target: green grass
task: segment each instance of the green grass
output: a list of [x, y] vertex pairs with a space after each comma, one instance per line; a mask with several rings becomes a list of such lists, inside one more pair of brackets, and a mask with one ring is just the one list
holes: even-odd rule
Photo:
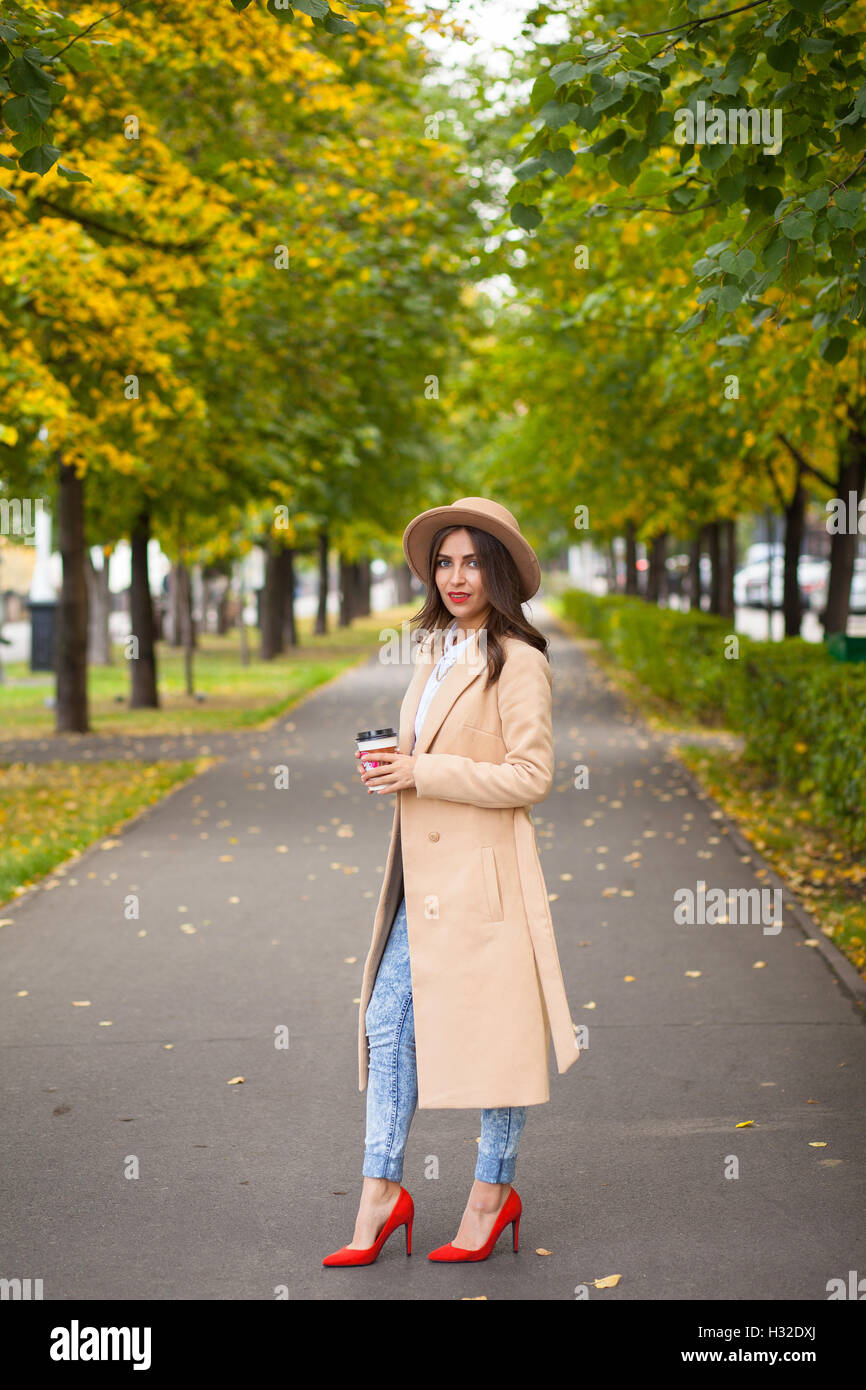
[[[378, 634], [383, 627], [399, 627], [417, 605], [406, 605], [355, 620], [349, 628], [336, 628], [319, 638], [312, 634], [313, 618], [299, 620], [300, 646], [268, 662], [258, 659], [258, 632], [248, 629], [250, 660], [246, 668], [240, 664], [240, 640], [237, 631], [223, 636], [202, 634], [194, 654], [194, 689], [207, 697], [202, 703], [185, 693], [183, 652], [161, 641], [156, 645], [160, 709], [129, 710], [129, 670], [121, 645], [115, 645], [113, 667], [91, 667], [87, 675], [91, 731], [102, 734], [138, 736], [148, 734], [183, 735], [262, 726], [286, 710], [293, 702], [370, 654], [379, 644]], [[12, 663], [5, 668], [8, 679], [40, 680], [38, 685], [0, 685], [0, 738], [43, 738], [54, 733], [55, 712], [45, 707], [44, 698], [54, 694], [54, 673], [31, 673], [25, 663]]]
[[35, 881], [101, 837], [112, 833], [131, 817], [213, 763], [212, 757], [178, 762], [136, 763], [130, 761], [15, 763], [4, 767], [0, 781], [0, 905], [26, 891]]

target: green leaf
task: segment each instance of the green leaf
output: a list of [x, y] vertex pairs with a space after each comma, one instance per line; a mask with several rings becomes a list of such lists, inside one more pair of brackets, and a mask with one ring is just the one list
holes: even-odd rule
[[57, 170], [61, 177], [70, 182], [92, 181], [90, 177], [84, 173], [72, 169], [59, 163], [57, 163]]
[[13, 203], [17, 203], [17, 196], [0, 185], [0, 198], [1, 198]]
[[520, 181], [524, 181], [533, 178], [536, 174], [545, 170], [548, 166], [546, 160], [541, 157], [535, 157], [526, 161], [514, 170], [515, 177]]
[[799, 47], [793, 40], [788, 40], [782, 44], [769, 46], [766, 52], [767, 61], [775, 70], [783, 72], [792, 72], [799, 58]]
[[747, 346], [750, 341], [749, 335], [739, 334], [731, 334], [718, 339], [717, 346], [727, 347], [731, 346], [734, 347]]
[[540, 211], [537, 206], [518, 203], [512, 206], [510, 211], [511, 219], [517, 226], [530, 231], [540, 224], [543, 219]]
[[717, 187], [719, 194], [725, 204], [729, 205], [739, 200], [743, 192], [745, 181], [745, 173], [741, 171], [738, 175], [721, 177], [718, 181]]
[[622, 155], [615, 154], [611, 156], [608, 162], [608, 171], [617, 183], [627, 186], [633, 182], [637, 174], [637, 167], [630, 162], [623, 159]]
[[624, 142], [626, 138], [623, 128], [619, 128], [589, 147], [589, 153], [594, 156], [606, 154]]
[[298, 10], [312, 18], [317, 18], [321, 19], [328, 15], [330, 10], [328, 0], [291, 0], [292, 8]]
[[49, 96], [42, 91], [17, 96], [3, 105], [3, 120], [14, 131], [23, 131], [27, 125], [37, 121], [40, 125], [49, 119], [51, 114], [51, 102]]
[[565, 177], [574, 165], [576, 157], [573, 151], [569, 148], [560, 148], [548, 152], [545, 157], [549, 168], [560, 177]]
[[49, 88], [54, 80], [38, 66], [24, 57], [17, 57], [6, 72], [6, 76], [13, 90], [20, 94], [42, 92]]
[[[323, 27], [328, 32], [335, 34], [343, 34], [357, 31], [357, 25], [353, 22], [345, 19], [337, 15], [333, 12], [329, 11], [324, 21]], [[292, 1], [297, 7], [297, 0]]]
[[558, 90], [562, 86], [570, 82], [575, 81], [586, 74], [587, 69], [583, 64], [570, 62], [560, 62], [550, 68], [548, 74], [554, 85], [554, 90]]
[[826, 216], [829, 223], [836, 230], [852, 229], [856, 226], [859, 219], [857, 213], [849, 212], [835, 206], [831, 206], [827, 210]]
[[804, 209], [786, 215], [781, 222], [781, 229], [784, 236], [791, 240], [800, 240], [811, 236], [816, 220], [815, 213]]
[[21, 158], [18, 166], [23, 170], [44, 175], [59, 158], [61, 151], [52, 145], [45, 144], [35, 146], [28, 150]]
[[821, 356], [827, 363], [832, 365], [842, 360], [847, 352], [847, 339], [837, 336], [823, 340], [819, 350]]
[[841, 188], [834, 193], [834, 205], [842, 209], [847, 212], [859, 212], [863, 201], [861, 193], [856, 190]]
[[543, 73], [534, 82], [530, 96], [530, 109], [536, 113], [542, 105], [552, 97], [556, 89], [554, 83], [548, 73]]
[[718, 258], [720, 268], [728, 274], [734, 274], [739, 278], [755, 266], [756, 260], [754, 253], [749, 248], [744, 248], [738, 252], [729, 249], [723, 252]]
[[702, 322], [704, 315], [704, 311], [699, 311], [694, 314], [682, 324], [677, 327], [675, 333], [684, 333], [689, 331]]
[[742, 290], [740, 286], [731, 284], [727, 284], [722, 287], [718, 300], [718, 304], [719, 310], [722, 315], [732, 312], [739, 306], [742, 300]]
[[17, 162], [5, 155], [0, 154], [0, 167], [11, 169], [17, 168]]
[[828, 190], [825, 186], [814, 190], [805, 196], [804, 200], [808, 208], [816, 213], [827, 206], [829, 194]]
[[578, 104], [569, 102], [561, 103], [554, 101], [548, 101], [538, 113], [548, 128], [556, 130], [573, 121], [583, 108]]
[[252, 0], [231, 0], [231, 2], [236, 11], [242, 11], [248, 7], [252, 2]]

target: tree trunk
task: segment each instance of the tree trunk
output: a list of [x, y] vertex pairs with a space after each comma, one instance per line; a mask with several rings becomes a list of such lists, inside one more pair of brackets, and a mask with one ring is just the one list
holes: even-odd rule
[[727, 519], [718, 523], [719, 545], [719, 615], [733, 619], [734, 615], [734, 592], [733, 583], [735, 564], [735, 549], [736, 541], [734, 520]]
[[626, 568], [625, 581], [625, 594], [635, 596], [639, 593], [638, 586], [636, 560], [637, 556], [636, 552], [635, 523], [629, 522], [626, 529], [626, 543], [625, 564]]
[[223, 636], [227, 633], [229, 624], [228, 619], [229, 591], [230, 587], [227, 581], [224, 585], [221, 583], [219, 595], [216, 604], [216, 619], [217, 635]]
[[689, 546], [689, 568], [687, 582], [683, 587], [688, 589], [689, 609], [701, 610], [701, 569], [700, 562], [702, 550], [702, 531], [699, 527]]
[[395, 567], [394, 575], [396, 583], [397, 604], [405, 604], [412, 602], [411, 582], [413, 577], [408, 565], [404, 562]]
[[616, 556], [614, 542], [612, 537], [608, 543], [606, 551], [607, 575], [608, 592], [612, 594], [618, 592], [618, 582]]
[[244, 571], [244, 562], [242, 557], [238, 565], [239, 606], [240, 658], [241, 665], [245, 667], [249, 664], [249, 647], [245, 619], [246, 593]]
[[357, 614], [357, 616], [369, 616], [371, 611], [371, 581], [370, 560], [368, 556], [363, 556], [358, 563]]
[[283, 607], [282, 620], [282, 633], [283, 647], [295, 647], [299, 645], [294, 607], [296, 578], [294, 565], [295, 551], [292, 547], [285, 547], [281, 553], [281, 561], [283, 569], [282, 582]]
[[193, 663], [193, 652], [195, 639], [192, 606], [192, 576], [190, 568], [181, 562], [177, 567], [178, 585], [180, 592], [180, 612], [181, 634], [184, 656], [185, 692], [188, 696], [192, 696], [194, 692]]
[[794, 495], [785, 510], [785, 538], [783, 606], [786, 638], [800, 636], [803, 613], [798, 573], [798, 564], [802, 547], [806, 502], [806, 494], [802, 480], [802, 471], [798, 464]]
[[272, 538], [266, 542], [264, 583], [261, 595], [260, 657], [263, 660], [271, 660], [282, 651], [282, 558]]
[[144, 508], [139, 514], [131, 535], [131, 574], [130, 607], [132, 633], [137, 639], [138, 651], [131, 656], [131, 690], [129, 708], [159, 708], [153, 614], [148, 571], [148, 543], [150, 536], [150, 516]]
[[173, 564], [169, 576], [167, 601], [168, 629], [167, 637], [172, 647], [181, 647], [183, 642], [183, 595], [184, 585], [183, 580], [179, 573], [180, 564]]
[[[856, 508], [866, 483], [866, 438], [857, 428], [853, 428], [848, 436], [844, 456], [840, 461], [837, 494], [845, 503], [847, 529], [831, 534], [830, 565], [827, 605], [822, 618], [825, 634], [846, 632], [849, 612], [851, 586], [858, 543], [858, 516]], [[848, 505], [853, 499], [854, 510]]]
[[666, 566], [667, 532], [661, 532], [653, 539], [650, 551], [646, 596], [647, 601], [658, 604], [667, 600], [667, 571]]
[[111, 606], [111, 595], [109, 587], [109, 557], [103, 549], [103, 565], [99, 570], [94, 566], [90, 548], [86, 547], [85, 571], [88, 595], [88, 664], [92, 666], [110, 666], [112, 662], [109, 617]]
[[339, 576], [338, 580], [340, 604], [339, 613], [339, 627], [346, 627], [350, 624], [355, 614], [356, 584], [357, 566], [348, 560], [341, 554], [339, 558]]
[[315, 635], [321, 635], [326, 634], [328, 630], [327, 621], [328, 580], [328, 530], [322, 530], [319, 534], [318, 570], [319, 568], [318, 605], [315, 626]]
[[88, 608], [85, 563], [84, 504], [84, 479], [76, 475], [75, 469], [61, 461], [59, 481], [59, 547], [62, 559], [62, 582], [57, 611], [56, 664], [56, 732], [89, 732], [87, 685]]
[[707, 547], [709, 555], [711, 568], [710, 581], [710, 600], [709, 611], [714, 614], [720, 614], [721, 610], [720, 536], [719, 531], [719, 522], [715, 521], [709, 524], [707, 528]]

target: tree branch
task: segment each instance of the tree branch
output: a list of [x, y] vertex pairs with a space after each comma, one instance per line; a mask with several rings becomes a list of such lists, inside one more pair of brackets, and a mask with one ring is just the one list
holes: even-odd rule
[[164, 252], [195, 252], [207, 246], [208, 239], [204, 238], [184, 243], [165, 243], [148, 238], [134, 235], [100, 222], [84, 214], [77, 213], [70, 209], [57, 204], [42, 195], [36, 195], [33, 201], [51, 210], [61, 217], [77, 223], [88, 230], [99, 232], [137, 245]]
[[836, 486], [835, 480], [828, 478], [825, 474], [808, 462], [802, 452], [793, 445], [783, 433], [777, 431], [776, 437], [786, 446], [802, 470], [808, 472], [817, 478], [833, 491]]

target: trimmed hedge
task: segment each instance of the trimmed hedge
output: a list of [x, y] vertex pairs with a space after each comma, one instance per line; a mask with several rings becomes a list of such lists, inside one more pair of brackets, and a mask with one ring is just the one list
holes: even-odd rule
[[825, 646], [797, 638], [766, 644], [736, 633], [740, 655], [726, 658], [726, 644], [733, 635], [732, 620], [700, 612], [680, 612], [621, 595], [598, 596], [570, 589], [562, 596], [563, 612], [590, 637], [597, 638], [616, 660], [656, 693], [699, 722], [725, 725], [745, 737], [745, 755], [780, 784], [810, 798], [816, 820], [833, 829], [851, 846], [866, 849], [866, 663], [839, 663], [828, 656]]

